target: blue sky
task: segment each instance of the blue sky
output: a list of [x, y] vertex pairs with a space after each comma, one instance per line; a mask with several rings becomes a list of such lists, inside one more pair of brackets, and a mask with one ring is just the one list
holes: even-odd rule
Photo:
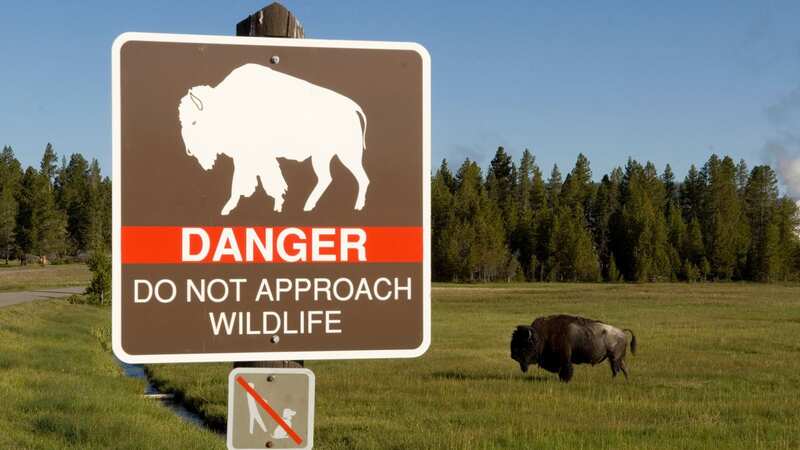
[[[417, 1], [389, 2], [344, 0], [336, 1], [284, 1], [301, 20], [310, 38], [415, 41], [427, 47], [433, 58], [433, 145], [434, 167], [444, 156], [456, 164], [468, 156], [485, 166], [501, 144], [518, 157], [524, 147], [531, 148], [546, 173], [555, 162], [567, 172], [579, 151], [589, 156], [596, 179], [629, 157], [654, 161], [661, 169], [668, 161], [681, 177], [691, 163], [701, 164], [713, 151], [756, 163], [774, 163], [775, 154], [797, 156], [800, 124], [800, 2], [597, 2], [591, 9], [576, 2], [471, 2]], [[266, 5], [266, 1], [141, 1], [133, 2], [3, 1], [0, 27], [0, 145], [11, 144], [24, 164], [37, 164], [44, 146], [50, 140], [60, 154], [79, 152], [99, 159], [106, 174], [110, 168], [110, 46], [116, 35], [128, 31], [233, 35], [236, 21]]]

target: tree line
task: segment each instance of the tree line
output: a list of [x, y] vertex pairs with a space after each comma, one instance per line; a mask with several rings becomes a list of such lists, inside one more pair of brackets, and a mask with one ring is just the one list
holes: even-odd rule
[[5, 146], [0, 154], [0, 255], [8, 265], [9, 260], [18, 259], [24, 264], [31, 262], [43, 263], [73, 259], [85, 259], [89, 253], [95, 250], [107, 251], [110, 247], [111, 237], [111, 183], [109, 177], [103, 177], [97, 159], [89, 161], [79, 153], [72, 154], [69, 158], [62, 157], [60, 161], [52, 145], [48, 143], [45, 147], [39, 168], [29, 166], [24, 171], [11, 146]]
[[[712, 155], [700, 169], [692, 165], [683, 181], [678, 182], [668, 164], [660, 175], [652, 162], [643, 164], [631, 159], [595, 183], [588, 159], [579, 153], [574, 167], [564, 178], [556, 165], [546, 180], [531, 151], [525, 150], [517, 165], [503, 147], [499, 147], [485, 174], [476, 162], [466, 159], [454, 173], [445, 159], [431, 179], [433, 279], [443, 281], [672, 281], [731, 280], [780, 281], [800, 280], [800, 216], [796, 202], [779, 194], [776, 172], [766, 164], [748, 168], [746, 162]], [[0, 259], [42, 262], [84, 258], [95, 249], [107, 253], [111, 240], [111, 181], [101, 173], [98, 161], [76, 153], [59, 160], [52, 145], [46, 144], [39, 168], [23, 168], [8, 145], [0, 153]]]
[[445, 159], [432, 177], [432, 270], [435, 281], [598, 281], [617, 282], [730, 280], [781, 281], [800, 280], [800, 239], [797, 234], [799, 219], [797, 203], [785, 196], [780, 196], [776, 172], [766, 164], [748, 169], [746, 161], [712, 155], [700, 169], [692, 165], [682, 183], [677, 181], [669, 164], [660, 175], [653, 163], [629, 159], [624, 168], [618, 166], [598, 182], [593, 181], [589, 160], [580, 153], [573, 169], [564, 178], [556, 164], [546, 180], [532, 153], [526, 149], [517, 165], [503, 147], [499, 147], [484, 176], [479, 165], [467, 158], [453, 174]]

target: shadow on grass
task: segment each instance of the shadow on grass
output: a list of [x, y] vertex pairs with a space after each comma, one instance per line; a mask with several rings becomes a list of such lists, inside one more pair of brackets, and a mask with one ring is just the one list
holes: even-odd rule
[[482, 373], [473, 373], [454, 371], [438, 371], [429, 375], [430, 379], [464, 381], [514, 381], [537, 382], [545, 382], [551, 379], [547, 376], [515, 375], [488, 374]]

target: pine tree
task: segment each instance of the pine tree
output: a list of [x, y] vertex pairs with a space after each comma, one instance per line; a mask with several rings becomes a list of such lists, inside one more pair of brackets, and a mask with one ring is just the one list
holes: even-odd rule
[[508, 259], [508, 249], [506, 244], [502, 218], [499, 208], [490, 198], [484, 186], [480, 169], [477, 164], [467, 159], [458, 172], [456, 177], [458, 186], [454, 196], [455, 214], [458, 224], [456, 228], [457, 250], [459, 257], [459, 279], [473, 281], [488, 281], [496, 279], [503, 274], [503, 270]]
[[516, 169], [509, 154], [505, 152], [504, 147], [500, 146], [497, 150], [495, 156], [491, 162], [487, 175], [486, 187], [489, 198], [494, 204], [498, 206], [502, 216], [506, 238], [508, 239], [513, 231], [516, 227], [517, 217], [517, 206], [515, 194], [516, 188]]
[[666, 221], [666, 210], [667, 206], [664, 200], [666, 196], [664, 183], [658, 174], [655, 165], [649, 161], [645, 165], [643, 173], [644, 181], [648, 194], [648, 199], [653, 209], [653, 227], [650, 245], [652, 253], [651, 279], [655, 281], [668, 281], [674, 279], [674, 272], [671, 263], [671, 257], [672, 249], [668, 239], [668, 229]]
[[46, 264], [49, 256], [62, 254], [65, 249], [65, 238], [66, 218], [63, 212], [56, 207], [54, 194], [49, 176], [51, 165], [47, 162], [55, 159], [52, 153], [46, 152], [41, 163], [42, 170], [38, 172], [31, 167], [26, 170], [20, 182], [21, 187], [17, 197], [18, 205], [17, 224], [15, 230], [17, 244], [23, 254], [31, 254], [37, 256], [41, 264]]
[[684, 279], [689, 282], [696, 282], [700, 281], [700, 272], [697, 266], [692, 263], [688, 260], [685, 260], [683, 264], [681, 272]]
[[49, 256], [62, 256], [66, 250], [66, 215], [60, 210], [56, 206], [52, 192], [45, 191], [39, 198], [41, 201], [40, 208], [38, 241], [34, 244], [34, 254], [39, 256], [40, 263], [47, 264]]
[[663, 187], [651, 162], [643, 166], [631, 158], [627, 164], [621, 187], [622, 208], [617, 218], [614, 251], [625, 263], [619, 268], [628, 281], [645, 281], [668, 280], [672, 278], [672, 270], [670, 266], [666, 225], [663, 211], [660, 206], [664, 197]]
[[703, 243], [703, 238], [700, 224], [698, 218], [693, 218], [687, 227], [683, 249], [683, 257], [696, 267], [700, 266], [702, 261], [705, 257], [705, 247]]
[[553, 210], [546, 205], [537, 212], [534, 221], [534, 233], [533, 237], [534, 243], [534, 253], [539, 266], [531, 270], [535, 271], [535, 279], [539, 281], [551, 281], [555, 275], [554, 271], [556, 264], [554, 256], [555, 248], [555, 243], [553, 233], [558, 227], [557, 221]]
[[708, 256], [711, 269], [711, 277], [715, 279], [728, 280], [733, 278], [737, 265], [737, 250], [739, 246], [739, 222], [742, 218], [736, 182], [736, 166], [732, 159], [727, 156], [721, 160], [713, 154], [704, 168], [703, 173], [706, 180], [707, 192], [704, 203], [705, 210], [703, 216], [705, 222], [706, 252]]
[[106, 176], [103, 179], [100, 184], [100, 199], [102, 207], [101, 222], [102, 238], [106, 249], [110, 249], [112, 241], [112, 184], [110, 178]]
[[432, 179], [431, 190], [431, 202], [432, 212], [431, 216], [432, 240], [431, 244], [432, 250], [432, 275], [435, 280], [448, 281], [453, 279], [457, 268], [457, 261], [456, 248], [453, 241], [454, 237], [455, 214], [453, 202], [453, 193], [448, 183], [456, 184], [445, 159], [441, 165]]
[[546, 196], [548, 205], [550, 209], [555, 209], [559, 204], [559, 200], [563, 184], [561, 173], [556, 163], [554, 164], [550, 177], [546, 185]]
[[67, 229], [70, 253], [75, 254], [91, 249], [92, 218], [94, 211], [96, 199], [92, 197], [89, 175], [89, 163], [81, 154], [73, 154], [69, 159], [68, 164], [61, 169], [56, 184], [56, 196], [60, 207], [67, 213]]
[[798, 217], [798, 205], [791, 199], [785, 196], [778, 200], [775, 210], [772, 223], [777, 232], [777, 240], [780, 244], [778, 245], [775, 257], [777, 266], [775, 270], [776, 279], [780, 281], [787, 281], [796, 280], [798, 276], [797, 268], [795, 265], [795, 257], [799, 246], [800, 248], [800, 238], [797, 233], [797, 229], [800, 224], [800, 217]]
[[556, 242], [554, 231], [558, 229], [558, 220], [557, 213], [560, 193], [563, 182], [558, 168], [555, 164], [547, 183], [543, 182], [542, 175], [538, 167], [534, 166], [532, 203], [534, 204], [534, 214], [532, 228], [533, 251], [538, 267], [528, 269], [534, 273], [535, 280], [542, 281], [554, 281], [557, 275], [557, 261], [555, 256]]
[[542, 210], [547, 207], [547, 191], [543, 177], [543, 175], [539, 167], [534, 163], [532, 167], [532, 181], [530, 198], [531, 208], [534, 215], [538, 214]]
[[667, 164], [662, 175], [661, 179], [664, 186], [665, 192], [665, 198], [664, 202], [665, 208], [670, 204], [678, 200], [678, 193], [677, 188], [675, 184], [675, 178], [671, 166]]
[[751, 244], [751, 234], [750, 223], [747, 216], [745, 195], [749, 176], [747, 165], [742, 158], [736, 167], [736, 174], [737, 198], [739, 206], [739, 218], [735, 232], [736, 234], [736, 265], [734, 274], [734, 278], [740, 280], [748, 278], [748, 264], [747, 260], [749, 251]]
[[102, 250], [97, 249], [92, 252], [87, 264], [93, 275], [89, 285], [85, 291], [85, 293], [89, 299], [90, 303], [98, 305], [105, 305], [110, 304], [111, 295], [111, 277], [112, 267], [111, 260], [106, 252]]
[[667, 214], [668, 239], [670, 246], [670, 265], [675, 275], [682, 277], [685, 273], [684, 261], [687, 257], [684, 244], [686, 240], [687, 226], [683, 220], [677, 201], [674, 200], [669, 203]]
[[615, 258], [613, 254], [611, 254], [609, 260], [609, 265], [608, 274], [607, 278], [610, 283], [616, 283], [622, 281], [622, 275], [618, 269]]
[[534, 211], [532, 207], [531, 197], [533, 188], [532, 176], [535, 168], [535, 158], [526, 148], [520, 160], [515, 191], [516, 202], [518, 209], [518, 216], [515, 230], [512, 231], [510, 241], [510, 250], [517, 258], [521, 273], [530, 275], [531, 271], [530, 264], [534, 255], [533, 242], [531, 238], [533, 231], [533, 219]]
[[749, 177], [749, 173], [747, 165], [744, 159], [740, 159], [740, 160], [736, 167], [736, 179], [737, 191], [740, 195], [740, 197], [743, 196]]
[[2, 188], [0, 191], [0, 250], [2, 250], [6, 265], [8, 265], [11, 254], [12, 248], [15, 242], [15, 229], [17, 210], [17, 203], [14, 192], [9, 188]]
[[452, 172], [446, 159], [443, 159], [440, 167], [438, 172], [441, 177], [441, 180], [445, 187], [452, 193], [454, 193], [457, 187], [457, 182]]
[[533, 183], [532, 179], [535, 166], [535, 158], [529, 150], [525, 149], [522, 155], [517, 173], [516, 194], [516, 201], [519, 206], [520, 220], [530, 221], [533, 211], [532, 195], [533, 187]]
[[701, 219], [703, 212], [703, 199], [705, 191], [705, 183], [702, 176], [695, 166], [692, 164], [679, 191], [680, 202], [684, 217], [684, 220], [688, 223], [695, 218]]
[[592, 217], [594, 239], [597, 250], [602, 275], [604, 279], [611, 281], [612, 279], [610, 271], [612, 261], [611, 240], [612, 236], [611, 223], [612, 216], [619, 209], [619, 185], [613, 182], [609, 176], [605, 175], [602, 179], [596, 193], [593, 210], [591, 211]]
[[484, 190], [480, 169], [475, 162], [466, 159], [456, 174], [456, 190], [454, 194], [454, 211], [456, 223], [453, 231], [456, 244], [457, 265], [456, 278], [463, 281], [474, 281], [477, 273], [481, 255], [478, 245], [478, 238], [474, 224], [474, 220], [478, 217], [481, 206], [480, 198]]
[[485, 190], [480, 194], [478, 214], [473, 220], [475, 228], [476, 243], [479, 253], [477, 276], [482, 282], [491, 281], [506, 277], [505, 270], [511, 254], [508, 249], [506, 236], [500, 210], [489, 198]]
[[0, 249], [1, 250], [7, 266], [15, 245], [15, 233], [16, 221], [18, 210], [18, 204], [17, 199], [20, 180], [22, 176], [21, 166], [19, 162], [15, 157], [11, 147], [5, 146], [0, 154]]
[[21, 178], [17, 201], [18, 201], [18, 209], [15, 232], [16, 245], [22, 254], [21, 261], [25, 262], [24, 256], [33, 252], [35, 243], [38, 241], [39, 225], [39, 213], [37, 209], [35, 200], [37, 196], [38, 186], [38, 174], [32, 167], [28, 167]]
[[43, 156], [40, 165], [40, 173], [44, 178], [48, 189], [52, 191], [55, 180], [57, 169], [57, 163], [58, 159], [53, 147], [49, 142], [45, 148]]
[[749, 279], [756, 281], [769, 281], [774, 278], [776, 269], [775, 265], [779, 242], [779, 232], [773, 221], [773, 216], [778, 196], [777, 178], [775, 172], [768, 166], [763, 165], [754, 167], [749, 178], [745, 191], [745, 209], [751, 232], [750, 246], [747, 258], [747, 274]]
[[573, 210], [579, 207], [587, 214], [587, 221], [591, 220], [590, 212], [592, 208], [592, 202], [594, 195], [594, 186], [592, 182], [592, 173], [588, 159], [582, 153], [578, 155], [575, 166], [569, 174], [562, 187], [562, 204]]
[[[562, 186], [557, 216], [558, 227], [553, 230], [555, 242], [554, 246], [555, 252], [554, 256], [557, 269], [556, 278], [560, 280], [577, 281], [597, 281], [600, 277], [600, 266], [592, 234], [589, 228], [592, 215], [585, 212], [590, 210], [594, 192], [589, 161], [583, 154], [579, 154], [574, 169], [569, 173]], [[556, 175], [554, 182], [558, 183]]]
[[103, 203], [104, 195], [102, 182], [103, 180], [98, 161], [94, 158], [90, 163], [87, 175], [87, 180], [88, 188], [86, 206], [88, 219], [87, 223], [86, 244], [86, 250], [101, 249], [105, 246], [104, 235], [104, 217], [106, 212]]
[[542, 281], [545, 259], [542, 259], [545, 253], [541, 244], [542, 232], [546, 232], [549, 238], [549, 231], [543, 224], [547, 222], [550, 215], [547, 196], [547, 189], [540, 168], [534, 163], [532, 166], [532, 176], [530, 202], [532, 215], [527, 240], [532, 253], [530, 260], [530, 264], [527, 270], [531, 280], [538, 281]]
[[574, 251], [573, 263], [576, 281], [595, 282], [602, 280], [599, 259], [594, 246], [592, 235], [585, 221], [584, 216], [579, 208], [573, 217]]
[[577, 241], [574, 232], [576, 230], [575, 219], [568, 208], [562, 206], [558, 211], [555, 218], [555, 226], [552, 232], [552, 268], [554, 275], [556, 281], [577, 281], [577, 274], [575, 265], [576, 251], [577, 253], [576, 245]]

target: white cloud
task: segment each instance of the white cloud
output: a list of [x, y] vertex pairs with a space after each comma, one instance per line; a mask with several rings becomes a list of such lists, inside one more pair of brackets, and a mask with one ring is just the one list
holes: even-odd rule
[[787, 188], [789, 195], [796, 199], [800, 199], [800, 156], [793, 159], [787, 158], [779, 158], [778, 162], [779, 166], [778, 168], [782, 179]]

